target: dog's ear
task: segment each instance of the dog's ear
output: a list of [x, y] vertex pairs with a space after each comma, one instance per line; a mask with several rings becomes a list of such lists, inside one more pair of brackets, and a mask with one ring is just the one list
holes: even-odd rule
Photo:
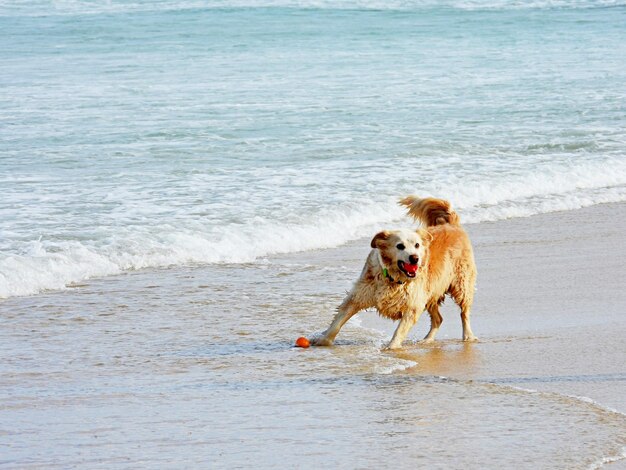
[[377, 234], [374, 237], [371, 242], [371, 247], [374, 248], [379, 248], [380, 244], [381, 243], [389, 239], [390, 235], [390, 231], [382, 231]]
[[422, 239], [424, 246], [429, 246], [433, 239], [433, 237], [431, 233], [424, 229], [418, 229], [417, 232], [419, 234]]

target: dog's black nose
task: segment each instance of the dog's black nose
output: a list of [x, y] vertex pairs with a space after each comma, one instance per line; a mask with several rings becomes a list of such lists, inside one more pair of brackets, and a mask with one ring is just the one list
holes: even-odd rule
[[413, 264], [418, 264], [419, 259], [418, 256], [414, 255], [410, 255], [409, 258], [410, 263]]

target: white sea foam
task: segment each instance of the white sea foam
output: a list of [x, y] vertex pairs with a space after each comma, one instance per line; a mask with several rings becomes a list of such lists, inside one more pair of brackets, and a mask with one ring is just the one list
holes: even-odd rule
[[603, 467], [608, 464], [611, 463], [626, 459], [626, 446], [622, 450], [621, 454], [610, 456], [604, 457], [598, 461], [593, 463], [589, 466], [589, 470], [596, 470]]
[[388, 375], [396, 372], [400, 372], [408, 369], [417, 365], [418, 363], [415, 361], [406, 360], [395, 358], [392, 360], [390, 360], [391, 364], [388, 364], [383, 361], [379, 360], [377, 364], [374, 369], [374, 373], [382, 375]]
[[621, 412], [615, 409], [602, 404], [588, 397], [573, 395], [563, 395], [570, 398], [580, 401], [608, 412], [616, 414], [626, 418], [626, 413]]
[[559, 393], [550, 391], [541, 391], [536, 389], [532, 389], [524, 387], [515, 386], [507, 383], [505, 384], [498, 383], [495, 385], [519, 391], [526, 393], [569, 398], [586, 404], [603, 411], [626, 417], [626, 414], [613, 408], [607, 406], [589, 397]]
[[[395, 197], [380, 202], [364, 201], [362, 206], [352, 205], [322, 211], [300, 223], [290, 223], [257, 217], [243, 223], [223, 224], [202, 229], [193, 224], [189, 227], [168, 225], [136, 228], [127, 227], [94, 240], [53, 241], [44, 238], [22, 244], [20, 253], [3, 253], [0, 258], [0, 297], [33, 294], [45, 290], [62, 288], [70, 284], [94, 277], [116, 274], [128, 270], [196, 263], [249, 263], [269, 255], [335, 247], [348, 241], [368, 236], [380, 229], [396, 225], [411, 225], [411, 221], [402, 218], [402, 210], [395, 203]], [[585, 172], [592, 169], [584, 166], [566, 174], [539, 175], [526, 183], [526, 176], [510, 181], [490, 185], [486, 183], [463, 187], [461, 183], [450, 194], [455, 195], [454, 204], [466, 223], [489, 221], [555, 211], [576, 209], [600, 203], [626, 200], [626, 184], [618, 185], [626, 180], [623, 167], [602, 177]], [[599, 188], [592, 185], [609, 183], [616, 186]]]
[[3, 255], [0, 259], [0, 297], [27, 295], [45, 290], [65, 288], [68, 284], [93, 277], [111, 275], [119, 273], [121, 268], [105, 256], [97, 253], [76, 242], [57, 245], [54, 250], [47, 250], [39, 239], [38, 241], [31, 243], [30, 250], [22, 255]]

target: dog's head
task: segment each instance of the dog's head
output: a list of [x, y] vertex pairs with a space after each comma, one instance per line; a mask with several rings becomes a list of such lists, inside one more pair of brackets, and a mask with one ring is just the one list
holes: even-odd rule
[[390, 275], [395, 279], [409, 280], [415, 278], [420, 268], [425, 264], [427, 253], [427, 249], [432, 237], [426, 230], [420, 229], [416, 230], [402, 229], [403, 230], [383, 231], [377, 234], [371, 241], [371, 247], [379, 250], [382, 260]]

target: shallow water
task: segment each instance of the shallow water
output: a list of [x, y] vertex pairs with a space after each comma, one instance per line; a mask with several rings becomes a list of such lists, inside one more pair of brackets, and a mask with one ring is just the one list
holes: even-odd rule
[[[592, 375], [580, 374], [580, 365], [560, 363], [555, 351], [574, 358], [568, 350], [577, 339], [577, 331], [542, 329], [541, 334], [505, 336], [487, 308], [476, 318], [483, 341], [466, 345], [455, 338], [461, 326], [449, 315], [452, 334], [443, 328], [439, 342], [426, 348], [415, 344], [395, 353], [380, 352], [392, 325], [366, 312], [346, 326], [334, 348], [293, 349], [294, 338], [323, 329], [360, 266], [363, 248], [358, 244], [350, 250], [273, 258], [264, 264], [232, 265], [142, 271], [95, 281], [69, 291], [6, 301], [0, 304], [0, 358], [2, 422], [0, 436], [4, 449], [0, 463], [13, 468], [98, 468], [207, 466], [218, 468], [309, 466], [356, 468], [427, 466], [437, 468], [588, 468], [621, 455], [626, 441], [626, 416], [596, 402], [568, 395], [567, 385], [597, 388], [616, 386], [622, 389], [626, 376], [616, 362]], [[597, 346], [621, 345], [619, 329]], [[423, 319], [412, 340], [422, 335], [428, 321]]]

